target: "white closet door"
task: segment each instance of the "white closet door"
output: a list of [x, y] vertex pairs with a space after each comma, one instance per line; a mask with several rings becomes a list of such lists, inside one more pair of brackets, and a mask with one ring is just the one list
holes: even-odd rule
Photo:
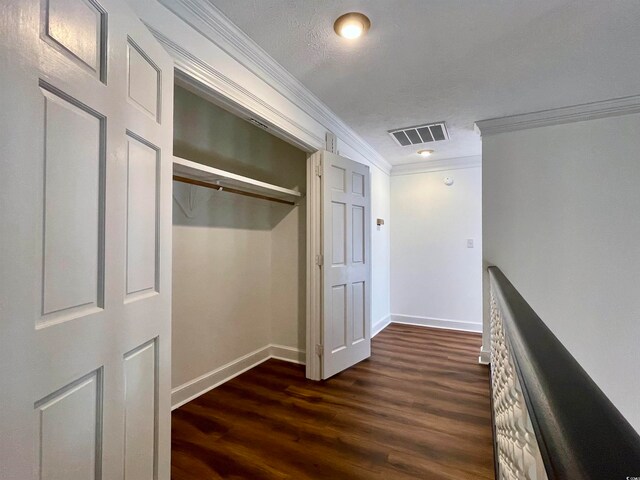
[[168, 479], [170, 474], [170, 351], [171, 247], [172, 61], [123, 0], [3, 0], [0, 34], [0, 197], [0, 289], [0, 433], [0, 477], [4, 480]]
[[322, 378], [328, 378], [370, 356], [370, 285], [371, 267], [370, 234], [371, 228], [369, 167], [329, 152], [323, 152], [322, 166], [323, 170], [322, 181], [323, 263], [322, 271], [323, 277], [323, 339]]

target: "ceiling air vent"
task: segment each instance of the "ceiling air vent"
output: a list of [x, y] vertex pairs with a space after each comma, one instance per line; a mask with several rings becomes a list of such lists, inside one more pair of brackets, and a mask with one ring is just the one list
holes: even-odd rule
[[435, 142], [450, 139], [444, 122], [437, 123], [392, 130], [388, 132], [396, 142], [401, 146], [419, 145], [420, 144]]

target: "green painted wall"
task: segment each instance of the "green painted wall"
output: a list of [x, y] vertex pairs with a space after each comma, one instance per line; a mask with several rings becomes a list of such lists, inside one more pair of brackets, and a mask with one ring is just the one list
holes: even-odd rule
[[190, 160], [280, 186], [305, 192], [306, 180], [306, 153], [282, 140], [194, 94], [180, 86], [176, 86], [174, 101], [174, 155]]

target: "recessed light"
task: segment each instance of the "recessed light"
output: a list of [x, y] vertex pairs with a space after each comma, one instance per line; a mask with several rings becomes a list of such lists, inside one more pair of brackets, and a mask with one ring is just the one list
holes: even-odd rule
[[417, 153], [423, 157], [426, 158], [430, 156], [434, 153], [434, 150], [419, 150]]
[[334, 24], [334, 31], [340, 36], [347, 39], [355, 39], [360, 37], [368, 31], [371, 25], [369, 18], [363, 14], [358, 12], [350, 12], [339, 17]]

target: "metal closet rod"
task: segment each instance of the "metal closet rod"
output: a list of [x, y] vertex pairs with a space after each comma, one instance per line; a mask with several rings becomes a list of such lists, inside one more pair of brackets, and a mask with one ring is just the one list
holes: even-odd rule
[[177, 175], [173, 175], [173, 180], [189, 184], [213, 189], [251, 197], [284, 204], [295, 206], [297, 203], [289, 201], [254, 193], [244, 191], [224, 186], [209, 183]]

